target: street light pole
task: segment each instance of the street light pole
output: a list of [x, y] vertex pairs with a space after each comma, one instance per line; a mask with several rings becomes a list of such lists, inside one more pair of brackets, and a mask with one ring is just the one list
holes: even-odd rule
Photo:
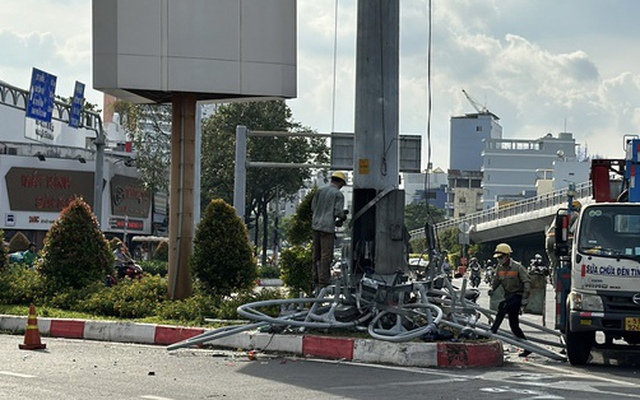
[[96, 216], [99, 225], [102, 229], [102, 194], [104, 175], [104, 151], [106, 143], [104, 130], [102, 124], [102, 122], [98, 116], [98, 127], [96, 130], [96, 138], [93, 142], [96, 147], [95, 169], [94, 180], [94, 209], [93, 211]]

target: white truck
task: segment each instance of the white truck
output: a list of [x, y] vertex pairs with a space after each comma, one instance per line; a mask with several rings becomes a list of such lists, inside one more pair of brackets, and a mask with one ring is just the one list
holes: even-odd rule
[[640, 349], [640, 182], [636, 182], [636, 171], [640, 172], [640, 138], [627, 141], [627, 157], [623, 160], [600, 159], [592, 160], [591, 177], [594, 203], [582, 207], [576, 221], [572, 221], [572, 212], [569, 208], [559, 210], [556, 219], [556, 240], [555, 251], [559, 261], [556, 278], [556, 327], [564, 333], [568, 359], [572, 365], [583, 365], [588, 363], [592, 348], [613, 348], [629, 345]]

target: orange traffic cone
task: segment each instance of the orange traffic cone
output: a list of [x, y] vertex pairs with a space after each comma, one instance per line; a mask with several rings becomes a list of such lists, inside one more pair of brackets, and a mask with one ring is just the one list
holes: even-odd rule
[[44, 349], [46, 348], [46, 344], [41, 343], [41, 340], [37, 322], [37, 318], [35, 308], [36, 307], [32, 304], [29, 309], [29, 313], [28, 318], [24, 342], [24, 344], [19, 344], [19, 348], [29, 350]]

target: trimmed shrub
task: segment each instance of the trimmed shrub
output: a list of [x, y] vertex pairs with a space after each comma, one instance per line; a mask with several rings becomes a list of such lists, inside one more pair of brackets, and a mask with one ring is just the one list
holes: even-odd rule
[[[264, 288], [258, 292], [251, 290], [245, 290], [230, 298], [225, 298], [220, 304], [217, 310], [217, 318], [224, 319], [234, 319], [245, 318], [238, 315], [237, 308], [242, 305], [259, 301], [282, 299], [283, 295], [279, 289], [272, 288], [272, 289]], [[280, 306], [270, 306], [260, 309], [259, 311], [269, 316], [276, 317], [280, 314]]]
[[19, 251], [23, 251], [27, 249], [30, 243], [26, 236], [21, 232], [16, 232], [12, 237], [9, 242], [9, 252], [14, 253]]
[[213, 298], [202, 293], [198, 293], [188, 298], [181, 300], [168, 301], [161, 304], [157, 309], [157, 316], [165, 320], [173, 320], [182, 323], [188, 323], [205, 324], [205, 318], [217, 317], [217, 311], [218, 302]]
[[5, 245], [4, 239], [5, 237], [4, 232], [1, 228], [0, 231], [0, 271], [3, 271], [4, 269], [8, 264], [8, 249]]
[[221, 199], [215, 199], [207, 206], [202, 221], [198, 224], [194, 241], [194, 251], [190, 260], [193, 276], [201, 282], [206, 293], [216, 296], [228, 295], [238, 290], [254, 288], [258, 275], [257, 266], [252, 254], [252, 249], [249, 243], [248, 232], [245, 225], [230, 205]]
[[102, 315], [123, 318], [142, 318], [155, 316], [160, 305], [168, 299], [167, 294], [168, 285], [166, 279], [158, 276], [146, 276], [140, 280], [122, 279], [117, 285], [110, 287], [103, 287], [75, 305], [71, 310]]
[[268, 264], [259, 267], [259, 277], [265, 279], [278, 279], [280, 276], [280, 268], [276, 265]]
[[27, 305], [32, 303], [39, 304], [42, 302], [42, 293], [44, 293], [44, 284], [41, 275], [32, 269], [24, 265], [16, 263], [12, 263], [6, 267], [0, 276], [0, 303], [5, 304], [23, 304]]
[[285, 286], [289, 287], [291, 296], [297, 297], [297, 293], [301, 291], [308, 295], [311, 294], [313, 288], [312, 281], [313, 252], [311, 244], [306, 246], [294, 246], [285, 250], [281, 253], [280, 264], [282, 272], [281, 277]]
[[105, 276], [113, 272], [114, 257], [94, 215], [87, 204], [82, 198], [76, 198], [62, 211], [59, 218], [54, 223], [45, 238], [41, 261], [37, 262], [36, 268], [42, 275], [51, 294], [76, 289], [84, 288], [95, 282], [102, 282]]
[[163, 277], [167, 276], [168, 270], [168, 262], [164, 261], [154, 260], [147, 261], [140, 261], [139, 264], [143, 270], [145, 275], [157, 275]]
[[80, 304], [89, 297], [96, 293], [100, 292], [105, 287], [103, 283], [99, 282], [94, 282], [86, 287], [77, 289], [78, 288], [70, 288], [62, 292], [55, 293], [44, 300], [46, 306], [59, 309], [75, 311], [80, 311], [81, 309]]

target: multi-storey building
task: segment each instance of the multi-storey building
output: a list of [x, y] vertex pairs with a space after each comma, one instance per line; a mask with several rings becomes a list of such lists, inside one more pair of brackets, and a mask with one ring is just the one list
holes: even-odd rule
[[486, 140], [502, 138], [502, 127], [498, 122], [500, 117], [487, 110], [481, 112], [466, 114], [462, 116], [452, 116], [450, 122], [450, 164], [448, 172], [449, 186], [447, 196], [446, 208], [448, 217], [459, 217], [482, 209], [481, 201], [482, 197], [482, 171], [483, 162], [482, 155]]
[[448, 173], [449, 184], [448, 201], [447, 205], [448, 217], [455, 218], [462, 217], [482, 210], [482, 173], [479, 171], [470, 171], [454, 170], [450, 169]]
[[542, 137], [534, 140], [516, 139], [487, 139], [484, 143], [484, 148], [482, 152], [482, 201], [485, 209], [524, 198], [535, 196], [537, 192], [536, 183], [541, 170], [553, 170], [555, 160], [576, 161], [575, 140], [572, 134], [567, 132], [562, 132], [556, 137], [549, 133]]
[[428, 200], [430, 204], [439, 209], [444, 209], [446, 202], [446, 194], [448, 183], [447, 174], [439, 167], [425, 173], [402, 173], [402, 179], [405, 192], [405, 204], [417, 203], [424, 199]]

